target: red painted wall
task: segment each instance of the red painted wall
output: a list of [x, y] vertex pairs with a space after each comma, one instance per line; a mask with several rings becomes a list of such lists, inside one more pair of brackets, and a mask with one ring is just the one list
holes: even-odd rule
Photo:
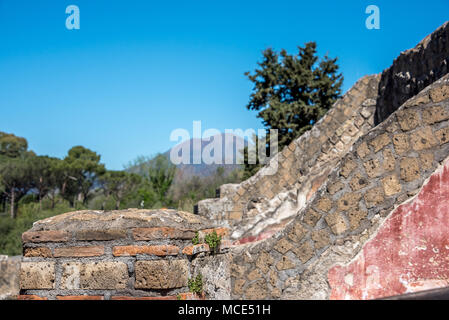
[[433, 174], [417, 196], [411, 201], [401, 205], [392, 212], [379, 229], [377, 234], [365, 244], [362, 250], [351, 263], [346, 266], [335, 266], [329, 270], [328, 278], [331, 289], [331, 299], [371, 299], [396, 295], [441, 287], [449, 286], [449, 159], [443, 166]]

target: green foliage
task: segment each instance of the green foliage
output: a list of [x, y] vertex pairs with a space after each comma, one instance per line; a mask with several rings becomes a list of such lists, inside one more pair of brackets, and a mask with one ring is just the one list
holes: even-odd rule
[[199, 244], [199, 234], [198, 230], [195, 234], [195, 235], [192, 239], [192, 244], [195, 245]]
[[141, 177], [138, 175], [133, 173], [129, 173], [125, 171], [108, 171], [99, 178], [103, 190], [106, 196], [112, 196], [116, 203], [115, 209], [119, 209], [121, 202], [126, 195], [130, 193], [139, 185], [141, 181]]
[[157, 200], [162, 203], [166, 203], [167, 193], [173, 181], [176, 169], [176, 166], [173, 165], [167, 157], [159, 153], [152, 161], [149, 168], [148, 172], [148, 176], [151, 186], [156, 194]]
[[0, 155], [7, 157], [13, 158], [18, 157], [25, 153], [28, 147], [28, 143], [26, 139], [21, 137], [18, 137], [13, 134], [9, 134], [4, 132], [0, 132]]
[[259, 67], [254, 74], [244, 73], [255, 86], [246, 109], [259, 111], [258, 116], [267, 128], [277, 129], [279, 137], [279, 147], [282, 148], [306, 131], [310, 129], [313, 124], [324, 115], [340, 95], [343, 76], [338, 71], [337, 59], [331, 59], [326, 55], [320, 60], [317, 56], [316, 43], [310, 42], [303, 47], [298, 47], [298, 55], [289, 55], [284, 49], [278, 53], [269, 48], [263, 52], [263, 61], [258, 63]]
[[0, 215], [0, 254], [4, 254], [13, 256], [22, 254], [22, 248], [21, 237], [22, 233], [30, 229], [35, 221], [47, 218], [59, 214], [73, 210], [67, 202], [58, 202], [52, 210], [51, 206], [51, 202], [47, 200], [43, 204], [43, 209], [40, 208], [39, 203], [32, 203], [21, 204], [16, 217], [14, 219], [7, 215]]
[[213, 232], [209, 233], [205, 236], [205, 243], [207, 243], [208, 244], [211, 251], [216, 251], [221, 243], [222, 237], [217, 235], [216, 231], [214, 230]]
[[94, 184], [97, 181], [98, 177], [105, 173], [105, 168], [103, 164], [100, 164], [100, 158], [102, 157], [95, 152], [81, 146], [75, 146], [68, 151], [68, 154], [60, 164], [59, 168], [62, 174], [62, 184], [60, 189], [63, 196], [66, 199], [72, 204], [76, 201], [76, 197], [81, 200], [84, 205], [87, 204], [92, 192]]
[[200, 274], [198, 274], [195, 278], [191, 279], [188, 280], [188, 283], [189, 291], [196, 294], [201, 294], [203, 291], [203, 282], [202, 275]]
[[217, 188], [224, 184], [231, 183], [237, 183], [242, 181], [242, 177], [243, 171], [239, 169], [233, 171], [225, 175], [221, 168], [219, 167], [214, 175], [205, 177], [194, 176], [189, 179], [186, 179], [182, 181], [176, 181], [170, 189], [168, 195], [171, 199], [173, 203], [177, 204], [177, 208], [184, 211], [193, 212], [193, 206], [199, 201], [203, 199], [215, 197]]

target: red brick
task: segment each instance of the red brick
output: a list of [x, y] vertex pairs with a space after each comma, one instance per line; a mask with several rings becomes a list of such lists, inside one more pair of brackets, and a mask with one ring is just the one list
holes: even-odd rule
[[24, 243], [29, 242], [64, 242], [69, 241], [70, 237], [68, 233], [64, 231], [41, 231], [33, 232], [29, 231], [22, 234], [22, 240]]
[[112, 240], [123, 239], [127, 237], [127, 235], [126, 230], [81, 230], [76, 232], [75, 231], [75, 236], [76, 240], [85, 241], [108, 241]]
[[195, 236], [195, 232], [188, 230], [184, 230], [168, 227], [155, 227], [151, 228], [133, 228], [133, 235], [134, 239], [138, 241], [143, 240], [152, 240], [165, 239], [163, 238], [170, 239], [191, 239]]
[[73, 247], [55, 248], [54, 251], [54, 256], [57, 257], [91, 257], [104, 255], [104, 247], [102, 246], [86, 246], [82, 247]]
[[218, 236], [220, 236], [225, 237], [229, 235], [229, 229], [227, 228], [222, 227], [218, 228], [214, 228], [206, 229], [199, 231], [205, 234], [208, 234], [213, 232], [214, 231], [216, 232]]
[[37, 247], [35, 248], [25, 248], [24, 251], [24, 257], [40, 257], [47, 258], [52, 257], [51, 249], [46, 247]]
[[92, 296], [84, 295], [81, 295], [77, 296], [56, 296], [57, 300], [104, 300], [104, 297], [102, 296]]
[[179, 254], [180, 248], [176, 246], [172, 245], [155, 245], [151, 246], [117, 246], [113, 248], [113, 256], [134, 256], [140, 254], [155, 255], [160, 256], [175, 255]]
[[45, 297], [41, 297], [36, 295], [18, 295], [17, 298], [17, 300], [47, 300], [49, 299]]
[[192, 245], [188, 246], [183, 249], [182, 253], [188, 255], [194, 255], [203, 252], [209, 252], [210, 250], [210, 248], [208, 244], [200, 244], [196, 245]]

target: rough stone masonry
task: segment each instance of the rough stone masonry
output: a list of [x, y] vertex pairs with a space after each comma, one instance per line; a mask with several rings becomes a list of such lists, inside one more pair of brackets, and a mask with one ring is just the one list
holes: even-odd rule
[[[188, 290], [188, 280], [194, 277], [197, 273], [195, 266], [212, 253], [207, 244], [192, 245], [192, 239], [197, 235], [201, 240], [208, 233], [215, 231], [219, 235], [226, 237], [228, 230], [223, 228], [213, 228], [202, 218], [186, 212], [170, 210], [124, 210], [122, 211], [82, 211], [67, 213], [37, 222], [30, 231], [23, 233], [24, 251], [20, 274], [21, 299], [72, 299], [97, 300], [110, 299], [115, 300], [138, 299], [144, 300], [155, 299], [176, 299], [195, 298]], [[226, 250], [226, 241], [222, 241], [220, 248], [213, 254], [217, 262]], [[220, 287], [208, 295], [220, 298]]]
[[[267, 175], [264, 167], [255, 176], [240, 184], [221, 186], [220, 199], [209, 199], [199, 203], [199, 216], [173, 210], [84, 211], [68, 213], [37, 222], [23, 237], [24, 252], [20, 275], [21, 299], [284, 299], [365, 299], [380, 298], [449, 285], [448, 199], [449, 145], [449, 39], [449, 23], [445, 23], [411, 50], [404, 52], [380, 75], [364, 77], [351, 88], [315, 126], [279, 153], [275, 159], [280, 164], [277, 174]], [[203, 243], [192, 245], [192, 238], [198, 233], [200, 240], [214, 230], [225, 238], [215, 254]], [[203, 274], [203, 297], [189, 294], [188, 281], [198, 274]]]

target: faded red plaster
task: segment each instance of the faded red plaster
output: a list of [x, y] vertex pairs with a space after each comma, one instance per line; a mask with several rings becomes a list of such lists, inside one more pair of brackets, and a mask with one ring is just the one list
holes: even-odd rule
[[449, 159], [442, 168], [436, 171], [414, 199], [401, 205], [392, 212], [379, 229], [377, 234], [365, 244], [362, 250], [351, 263], [345, 266], [335, 266], [329, 270], [328, 278], [331, 289], [331, 299], [372, 299], [442, 287], [449, 286]]

